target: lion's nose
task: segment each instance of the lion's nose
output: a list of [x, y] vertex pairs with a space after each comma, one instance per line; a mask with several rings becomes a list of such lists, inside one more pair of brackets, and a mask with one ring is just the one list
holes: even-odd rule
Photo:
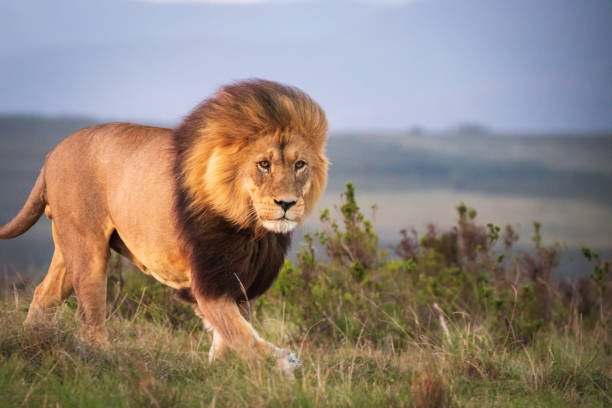
[[288, 201], [274, 200], [274, 202], [282, 208], [285, 212], [290, 208], [296, 204], [296, 201]]

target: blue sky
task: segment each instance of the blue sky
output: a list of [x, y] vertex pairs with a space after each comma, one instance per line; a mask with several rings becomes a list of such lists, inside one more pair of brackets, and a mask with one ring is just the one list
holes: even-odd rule
[[441, 130], [472, 121], [502, 131], [600, 131], [612, 129], [612, 0], [371, 0], [285, 1], [247, 0], [172, 1], [2, 0], [0, 8], [0, 113], [80, 114], [108, 119], [178, 122], [192, 108], [222, 84], [242, 78], [261, 77], [300, 86], [327, 110], [332, 130], [404, 130], [416, 125]]

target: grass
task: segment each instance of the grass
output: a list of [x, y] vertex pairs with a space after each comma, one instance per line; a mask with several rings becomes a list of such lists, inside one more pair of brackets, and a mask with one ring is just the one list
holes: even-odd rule
[[[572, 334], [556, 331], [543, 333], [530, 345], [512, 349], [501, 348], [487, 330], [478, 327], [450, 328], [452, 344], [424, 338], [412, 342], [399, 351], [391, 347], [374, 347], [366, 342], [315, 344], [305, 334], [302, 342], [289, 342], [305, 362], [294, 381], [288, 381], [268, 362], [245, 362], [232, 355], [225, 361], [211, 365], [206, 360], [209, 337], [199, 330], [189, 331], [173, 328], [169, 322], [156, 322], [137, 316], [130, 319], [115, 316], [108, 321], [109, 348], [102, 350], [88, 347], [77, 340], [78, 316], [73, 306], [63, 305], [58, 312], [57, 327], [49, 327], [34, 333], [25, 331], [21, 326], [28, 305], [20, 297], [19, 304], [3, 303], [0, 333], [0, 391], [3, 406], [85, 406], [89, 407], [174, 406], [432, 406], [610, 406], [612, 381], [610, 370], [612, 360], [602, 347], [597, 335]], [[257, 326], [268, 339], [283, 341], [282, 321], [257, 318]]]
[[479, 406], [603, 407], [612, 405], [612, 356], [610, 342], [609, 265], [588, 252], [594, 264], [594, 276], [565, 287], [552, 279], [557, 247], [543, 247], [538, 225], [533, 236], [534, 252], [512, 255], [513, 231], [477, 224], [475, 210], [459, 205], [457, 227], [447, 231], [432, 230], [420, 238], [405, 232], [394, 257], [378, 248], [376, 231], [361, 213], [349, 187], [335, 220], [329, 211], [322, 214], [322, 230], [308, 238], [295, 263], [287, 262], [273, 288], [256, 302], [253, 324], [264, 338], [297, 351], [304, 364], [291, 382], [276, 370], [272, 361], [245, 361], [232, 354], [224, 361], [209, 364], [206, 355], [211, 340], [189, 308], [173, 298], [170, 290], [115, 260], [110, 267], [107, 331], [109, 346], [101, 350], [78, 341], [79, 312], [73, 297], [58, 308], [55, 322], [33, 331], [22, 328], [33, 287], [28, 284], [5, 286], [0, 298], [0, 406], [66, 407], [275, 406], [412, 406], [416, 407]]

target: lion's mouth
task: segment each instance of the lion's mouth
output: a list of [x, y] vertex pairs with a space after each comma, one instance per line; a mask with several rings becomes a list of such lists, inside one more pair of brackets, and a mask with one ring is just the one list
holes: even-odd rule
[[262, 225], [267, 229], [273, 232], [280, 233], [287, 233], [293, 230], [298, 224], [296, 221], [288, 219], [288, 218], [284, 216], [275, 220], [263, 221], [262, 219]]

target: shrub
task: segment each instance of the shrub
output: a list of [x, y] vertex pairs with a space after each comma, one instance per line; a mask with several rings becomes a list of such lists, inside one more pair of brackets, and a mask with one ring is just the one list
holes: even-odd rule
[[[430, 223], [421, 239], [414, 228], [400, 231], [400, 242], [392, 249], [397, 258], [389, 259], [388, 253], [379, 248], [377, 235], [370, 220], [366, 219], [357, 203], [354, 186], [349, 182], [336, 213], [340, 219], [335, 218], [329, 209], [321, 212], [322, 230], [314, 233], [315, 240], [307, 233], [302, 250], [297, 255], [297, 263], [287, 261], [271, 292], [258, 302], [259, 307], [273, 314], [274, 304], [285, 303], [287, 317], [301, 326], [301, 334], [307, 330], [312, 339], [322, 335], [340, 341], [365, 341], [378, 345], [389, 345], [400, 348], [413, 339], [431, 335], [432, 329], [440, 333], [438, 314], [433, 307], [434, 303], [456, 324], [477, 324], [490, 326], [502, 342], [517, 345], [531, 342], [540, 330], [555, 325], [559, 326], [566, 323], [573, 310], [554, 278], [553, 272], [559, 261], [560, 245], [544, 246], [540, 224], [534, 221], [533, 250], [515, 254], [513, 248], [519, 236], [510, 224], [503, 229], [493, 224], [479, 225], [477, 211], [462, 203], [457, 208], [457, 225], [442, 231]], [[593, 284], [609, 278], [605, 264], [594, 272]], [[606, 288], [597, 289], [601, 299]], [[322, 250], [325, 256], [317, 257], [317, 249]], [[607, 308], [602, 300], [597, 304]], [[442, 336], [434, 340], [441, 342]]]

